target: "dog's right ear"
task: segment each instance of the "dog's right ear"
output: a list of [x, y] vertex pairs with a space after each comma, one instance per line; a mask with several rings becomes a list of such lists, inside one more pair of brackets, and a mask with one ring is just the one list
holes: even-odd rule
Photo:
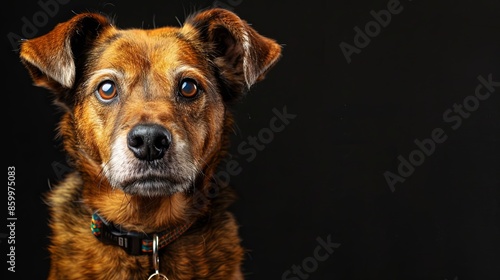
[[185, 34], [190, 38], [197, 37], [197, 40], [203, 44], [200, 48], [204, 50], [208, 57], [219, 70], [219, 76], [229, 91], [222, 95], [226, 101], [239, 99], [245, 93], [249, 90], [252, 85], [264, 78], [269, 70], [274, 66], [281, 56], [281, 46], [273, 39], [264, 36], [260, 34], [245, 21], [231, 11], [219, 8], [212, 8], [192, 15], [188, 17], [184, 25]]
[[62, 92], [73, 87], [75, 80], [76, 68], [82, 56], [88, 47], [103, 29], [112, 26], [106, 17], [95, 13], [84, 13], [75, 16], [71, 19], [63, 23], [58, 24], [54, 29], [45, 35], [36, 38], [25, 40], [21, 43], [20, 54], [21, 60], [28, 70], [35, 85], [46, 88], [56, 93]]

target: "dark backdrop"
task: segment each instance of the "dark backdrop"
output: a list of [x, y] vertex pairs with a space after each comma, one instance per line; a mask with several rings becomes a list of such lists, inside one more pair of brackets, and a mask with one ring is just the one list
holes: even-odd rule
[[[248, 279], [460, 279], [500, 279], [500, 211], [499, 207], [500, 133], [500, 1], [423, 1], [419, 0], [349, 1], [270, 1], [222, 0], [215, 3], [231, 8], [261, 33], [285, 45], [282, 59], [263, 82], [257, 84], [243, 102], [235, 106], [237, 126], [231, 154], [241, 167], [241, 173], [229, 179], [240, 197], [232, 208], [241, 226], [242, 243], [248, 250], [244, 267]], [[7, 270], [10, 265], [2, 260], [3, 279], [45, 279], [49, 264], [47, 250], [47, 209], [42, 195], [67, 171], [58, 141], [53, 140], [58, 115], [46, 90], [33, 87], [26, 71], [22, 66], [10, 38], [40, 36], [77, 12], [100, 11], [113, 16], [118, 27], [146, 27], [174, 25], [194, 10], [212, 5], [214, 1], [100, 1], [43, 0], [37, 1], [9, 1], [3, 4], [2, 17], [3, 142], [7, 168], [14, 165], [16, 185], [15, 274]], [[265, 142], [253, 156], [237, 151], [236, 146], [255, 136]], [[270, 122], [278, 112], [290, 114], [283, 130], [270, 133]], [[0, 230], [2, 259], [7, 258], [9, 227], [3, 225]], [[2, 192], [4, 217], [8, 213], [6, 184]]]

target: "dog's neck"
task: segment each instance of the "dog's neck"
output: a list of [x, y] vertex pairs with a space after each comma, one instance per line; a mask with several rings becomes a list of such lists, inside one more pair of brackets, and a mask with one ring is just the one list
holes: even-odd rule
[[[207, 214], [207, 206], [199, 203], [194, 207], [194, 195], [180, 192], [169, 196], [154, 197], [134, 196], [126, 193], [119, 189], [112, 188], [106, 181], [102, 181], [96, 189], [95, 184], [89, 183], [88, 178], [96, 178], [93, 176], [87, 176], [81, 173], [84, 184], [82, 195], [83, 200], [90, 208], [93, 213], [89, 221], [94, 235], [104, 243], [111, 244], [121, 247], [130, 255], [150, 254], [153, 236], [158, 235], [160, 242], [159, 247], [160, 249], [184, 234], [189, 228]], [[209, 179], [198, 181], [199, 184], [209, 184]]]
[[120, 190], [108, 188], [104, 189], [102, 187], [98, 190], [95, 188], [86, 188], [83, 194], [84, 202], [90, 207], [93, 212], [98, 211], [105, 219], [121, 226], [131, 231], [148, 232], [153, 232], [160, 231], [166, 228], [173, 227], [187, 223], [196, 218], [194, 214], [188, 213], [188, 207], [191, 203], [191, 198], [185, 194], [179, 193], [166, 197], [148, 197], [132, 196], [127, 194]]
[[134, 196], [126, 193], [119, 189], [113, 188], [103, 179], [96, 187], [96, 177], [88, 174], [81, 174], [84, 186], [82, 193], [82, 200], [92, 213], [97, 212], [108, 221], [118, 225], [130, 231], [145, 232], [158, 232], [170, 227], [175, 227], [189, 222], [197, 218], [201, 213], [191, 213], [189, 208], [192, 198], [183, 193], [177, 193], [170, 196], [158, 197], [148, 197]]

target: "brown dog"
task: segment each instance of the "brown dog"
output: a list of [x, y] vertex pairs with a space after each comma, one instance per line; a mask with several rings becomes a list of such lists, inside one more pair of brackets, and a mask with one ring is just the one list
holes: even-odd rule
[[243, 96], [254, 83], [260, 81], [281, 55], [281, 48], [274, 40], [261, 36], [244, 21], [231, 12], [221, 9], [209, 9], [190, 16], [182, 27], [169, 27], [150, 29], [118, 29], [103, 15], [92, 13], [78, 14], [68, 21], [58, 25], [46, 35], [22, 42], [20, 56], [36, 85], [47, 88], [55, 94], [55, 101], [65, 110], [60, 122], [59, 131], [74, 170], [47, 197], [51, 215], [50, 224], [52, 232], [50, 248], [51, 264], [49, 279], [167, 279], [173, 280], [194, 279], [242, 279], [241, 264], [244, 252], [241, 246], [236, 221], [226, 208], [234, 200], [230, 188], [214, 184], [213, 175], [227, 148], [229, 132], [232, 128], [230, 104]]

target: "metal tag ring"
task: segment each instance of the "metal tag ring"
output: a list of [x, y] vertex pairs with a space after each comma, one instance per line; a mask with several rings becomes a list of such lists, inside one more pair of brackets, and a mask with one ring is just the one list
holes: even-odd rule
[[156, 279], [160, 279], [167, 280], [169, 279], [164, 275], [159, 272], [159, 253], [158, 255], [159, 249], [159, 238], [157, 234], [153, 235], [152, 258], [154, 270], [155, 272], [151, 275], [149, 276], [148, 280]]
[[[158, 272], [153, 273], [151, 276], [149, 276], [148, 280], [157, 279], [169, 280], [166, 276]], [[158, 278], [155, 278], [156, 277]]]

